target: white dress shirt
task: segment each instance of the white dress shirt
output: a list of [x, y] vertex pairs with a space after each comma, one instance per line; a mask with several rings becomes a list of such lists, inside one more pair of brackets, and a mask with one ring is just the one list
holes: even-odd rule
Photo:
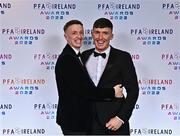
[[86, 67], [88, 72], [90, 76], [90, 77], [96, 86], [97, 86], [104, 70], [106, 66], [109, 56], [110, 51], [110, 47], [109, 47], [103, 52], [99, 52], [95, 49], [96, 52], [101, 53], [106, 53], [106, 58], [101, 57], [103, 56], [99, 56], [95, 57], [93, 52], [92, 54], [91, 54], [86, 64]]

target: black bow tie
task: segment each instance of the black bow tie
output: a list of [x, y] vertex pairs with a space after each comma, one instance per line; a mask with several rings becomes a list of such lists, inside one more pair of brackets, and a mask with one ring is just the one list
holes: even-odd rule
[[100, 56], [104, 58], [105, 60], [106, 56], [106, 53], [99, 53], [94, 51], [94, 55], [95, 57]]
[[81, 57], [82, 54], [80, 52], [76, 55], [79, 57]]

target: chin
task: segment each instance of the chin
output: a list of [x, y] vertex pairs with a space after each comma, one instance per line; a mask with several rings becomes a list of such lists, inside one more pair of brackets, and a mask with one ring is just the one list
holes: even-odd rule
[[78, 45], [78, 47], [82, 47], [80, 46], [84, 43], [82, 43]]
[[100, 50], [104, 50], [106, 48], [103, 46], [98, 46], [98, 48], [96, 49]]

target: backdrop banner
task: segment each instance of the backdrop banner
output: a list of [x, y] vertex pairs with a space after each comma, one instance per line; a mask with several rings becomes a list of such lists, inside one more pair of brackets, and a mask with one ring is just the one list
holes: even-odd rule
[[[99, 0], [0, 0], [0, 136], [22, 135], [33, 136], [39, 135], [52, 136], [58, 136], [63, 135], [61, 129], [56, 123], [56, 114], [58, 98], [54, 68], [59, 55], [66, 44], [64, 36], [63, 27], [66, 22], [72, 19], [78, 19], [84, 24], [85, 34], [82, 51], [94, 47], [91, 32], [92, 26], [95, 20], [102, 17], [110, 19], [114, 26], [114, 37], [110, 44], [114, 47], [128, 52], [131, 54], [136, 69], [140, 91], [139, 97], [130, 120], [131, 136], [144, 136], [148, 135], [155, 136], [166, 135], [175, 136], [180, 135], [180, 0]], [[69, 70], [74, 69], [69, 66]]]

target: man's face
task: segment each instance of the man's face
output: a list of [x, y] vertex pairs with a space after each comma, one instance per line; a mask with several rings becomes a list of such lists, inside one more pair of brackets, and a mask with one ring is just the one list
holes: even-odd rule
[[113, 36], [112, 29], [108, 28], [93, 28], [92, 35], [95, 45], [96, 49], [100, 52], [101, 52], [108, 48], [109, 46], [110, 40], [112, 40]]
[[64, 36], [65, 36], [66, 39], [68, 44], [73, 47], [77, 49], [81, 49], [80, 48], [82, 45], [84, 35], [84, 31], [82, 26], [78, 24], [74, 24], [70, 26], [69, 26], [65, 32]]

